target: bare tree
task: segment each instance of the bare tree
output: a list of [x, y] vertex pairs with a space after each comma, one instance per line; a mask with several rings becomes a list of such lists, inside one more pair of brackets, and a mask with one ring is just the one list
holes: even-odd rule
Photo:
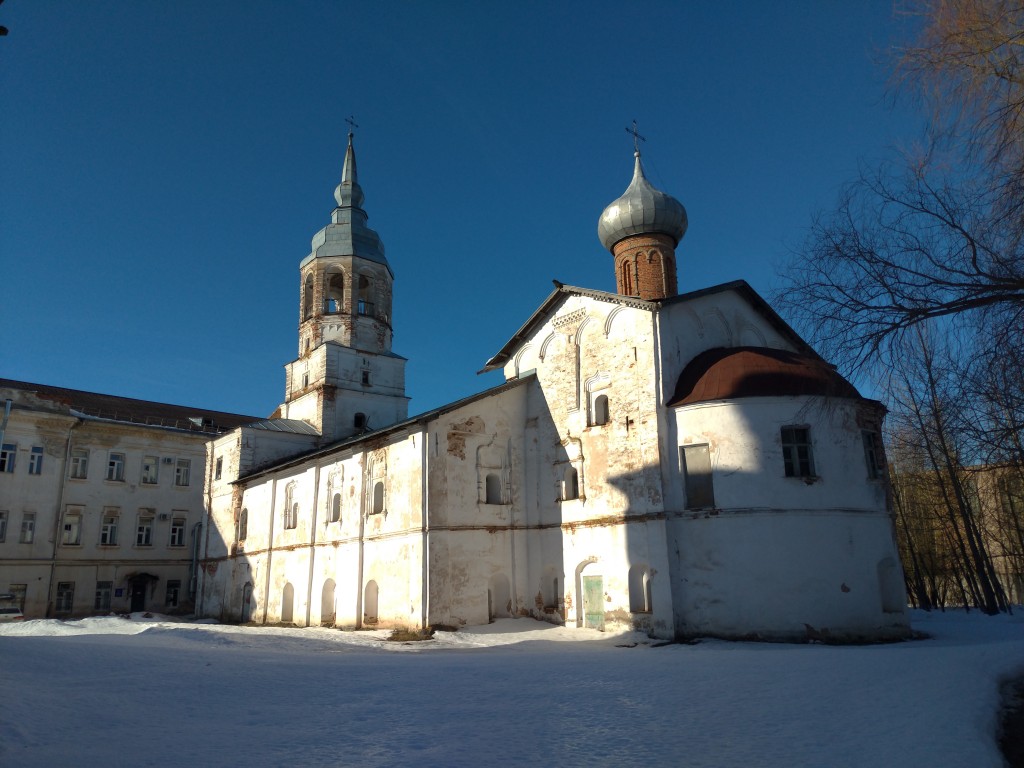
[[899, 52], [900, 93], [917, 95], [931, 116], [923, 149], [875, 170], [865, 169], [846, 187], [835, 210], [818, 218], [803, 249], [797, 255], [780, 299], [829, 352], [857, 367], [872, 359], [888, 339], [919, 323], [952, 316], [994, 335], [996, 343], [1018, 342], [1024, 327], [1024, 0], [923, 0], [910, 6], [923, 23], [916, 41]]

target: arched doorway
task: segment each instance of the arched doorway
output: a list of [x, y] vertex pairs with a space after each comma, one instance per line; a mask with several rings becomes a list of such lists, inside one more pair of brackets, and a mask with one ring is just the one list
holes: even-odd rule
[[366, 583], [364, 591], [363, 611], [364, 613], [363, 621], [367, 624], [376, 624], [378, 621], [378, 602], [379, 592], [377, 583], [373, 580]]
[[488, 588], [488, 620], [492, 621], [497, 618], [511, 617], [511, 602], [509, 582], [506, 576], [499, 572], [491, 577]]
[[593, 628], [603, 630], [605, 605], [603, 577], [597, 558], [589, 558], [576, 566], [577, 626]]
[[321, 626], [333, 627], [335, 623], [335, 593], [336, 585], [333, 579], [328, 579], [323, 583], [320, 620]]
[[282, 595], [281, 618], [281, 623], [289, 623], [293, 622], [294, 601], [294, 587], [290, 582], [285, 584]]

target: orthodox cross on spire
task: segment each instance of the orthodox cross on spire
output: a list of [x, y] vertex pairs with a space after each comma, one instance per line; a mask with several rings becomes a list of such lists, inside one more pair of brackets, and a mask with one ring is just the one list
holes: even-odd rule
[[635, 152], [639, 155], [639, 141], [646, 141], [646, 138], [639, 134], [637, 122], [634, 118], [632, 122], [632, 127], [626, 127], [625, 130], [629, 133], [633, 135]]
[[349, 131], [350, 137], [353, 133], [353, 129], [358, 128], [358, 124], [354, 120], [354, 116], [350, 115], [349, 117], [345, 118], [345, 122], [350, 126]]

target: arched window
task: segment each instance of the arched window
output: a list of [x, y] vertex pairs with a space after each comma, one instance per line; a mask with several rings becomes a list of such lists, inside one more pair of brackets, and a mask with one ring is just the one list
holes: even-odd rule
[[247, 509], [243, 508], [239, 516], [238, 527], [238, 541], [244, 541], [247, 536], [248, 512]]
[[486, 476], [485, 481], [485, 500], [487, 504], [502, 504], [501, 482], [497, 474], [491, 473]]
[[382, 481], [378, 481], [374, 486], [373, 490], [372, 509], [372, 514], [381, 514], [384, 510], [384, 484]]
[[562, 495], [562, 500], [571, 500], [579, 498], [579, 484], [578, 473], [575, 467], [567, 467], [563, 476]]
[[303, 288], [302, 313], [302, 320], [308, 320], [313, 314], [313, 274], [311, 272], [306, 275]]
[[366, 276], [360, 275], [358, 283], [358, 295], [357, 312], [361, 315], [374, 316], [374, 304], [372, 299], [371, 282]]
[[284, 518], [284, 527], [287, 529], [293, 529], [297, 527], [297, 522], [299, 510], [299, 506], [298, 502], [294, 502], [290, 507], [286, 508]]
[[330, 517], [330, 522], [340, 522], [341, 500], [341, 493], [335, 493], [332, 498]]
[[609, 412], [608, 397], [602, 394], [597, 396], [594, 401], [593, 421], [594, 425], [605, 425], [609, 423]]
[[330, 314], [334, 314], [342, 312], [343, 307], [344, 287], [344, 275], [339, 272], [332, 272], [327, 276], [325, 284], [324, 303], [324, 312]]
[[296, 482], [291, 480], [286, 487], [285, 492], [285, 500], [282, 518], [283, 527], [286, 529], [293, 529], [297, 527], [299, 503], [295, 500], [296, 490]]

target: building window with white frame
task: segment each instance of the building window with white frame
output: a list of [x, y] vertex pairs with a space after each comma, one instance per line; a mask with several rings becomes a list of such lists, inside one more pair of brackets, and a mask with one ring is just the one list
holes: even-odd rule
[[17, 448], [16, 444], [3, 443], [0, 449], [0, 473], [13, 473], [15, 466]]
[[609, 405], [608, 396], [604, 394], [600, 394], [595, 397], [593, 407], [593, 426], [600, 426], [607, 425], [610, 420]]
[[35, 513], [25, 512], [22, 518], [20, 537], [20, 543], [24, 543], [31, 544], [34, 540], [34, 533]]
[[112, 582], [108, 581], [97, 581], [94, 602], [94, 610], [99, 611], [110, 611], [111, 607], [112, 586]]
[[141, 483], [145, 485], [154, 485], [158, 484], [159, 472], [159, 456], [147, 455], [143, 457], [142, 464]]
[[55, 607], [55, 612], [61, 614], [67, 614], [72, 612], [73, 606], [75, 586], [75, 582], [58, 582], [57, 587]]
[[111, 452], [108, 455], [108, 462], [106, 476], [106, 481], [124, 482], [125, 453]]
[[9, 513], [5, 510], [0, 510], [0, 543], [4, 542], [6, 538], [7, 526]]
[[32, 446], [30, 454], [28, 472], [29, 475], [41, 475], [44, 455], [44, 448], [41, 446]]
[[136, 539], [136, 546], [141, 547], [152, 547], [153, 519], [152, 514], [147, 512], [146, 514], [140, 514], [138, 519]]
[[781, 428], [781, 439], [784, 461], [785, 477], [813, 478], [816, 476], [815, 471], [809, 427], [788, 426]]
[[62, 538], [61, 543], [65, 546], [79, 546], [81, 543], [81, 534], [82, 516], [80, 510], [66, 512], [64, 517]]
[[190, 474], [191, 460], [178, 458], [175, 470], [175, 485], [181, 487], [187, 487], [190, 483]]
[[69, 475], [71, 479], [87, 479], [88, 472], [89, 454], [88, 449], [82, 449], [76, 448], [71, 451], [70, 471]]
[[180, 580], [168, 580], [166, 590], [165, 605], [168, 607], [177, 607], [179, 603], [181, 584]]
[[106, 509], [103, 514], [100, 533], [100, 546], [117, 546], [117, 536], [118, 530], [119, 514], [116, 509]]
[[240, 513], [238, 524], [238, 540], [243, 541], [247, 538], [248, 516], [248, 512], [247, 508], [243, 508]]
[[214, 479], [219, 481], [222, 477], [223, 469], [223, 457], [217, 457], [215, 464], [215, 472]]
[[176, 516], [172, 518], [170, 533], [170, 541], [169, 546], [176, 548], [185, 546], [185, 538], [186, 518], [181, 516]]
[[335, 493], [332, 497], [329, 522], [340, 522], [341, 518], [341, 493]]

